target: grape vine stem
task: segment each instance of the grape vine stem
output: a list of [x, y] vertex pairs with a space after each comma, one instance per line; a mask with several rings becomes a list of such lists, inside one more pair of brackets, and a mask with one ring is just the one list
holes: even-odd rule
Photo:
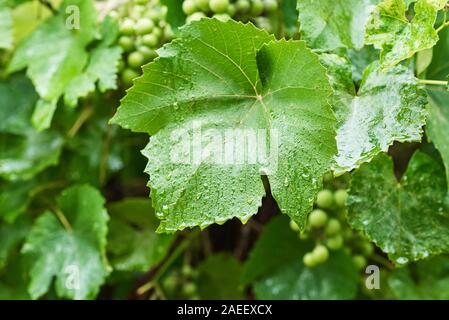
[[428, 85], [446, 86], [448, 85], [448, 81], [432, 80], [420, 79], [418, 80], [419, 84]]

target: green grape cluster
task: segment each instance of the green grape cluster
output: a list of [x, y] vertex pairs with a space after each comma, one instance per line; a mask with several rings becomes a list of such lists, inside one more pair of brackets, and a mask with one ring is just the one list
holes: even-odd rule
[[245, 22], [251, 21], [261, 28], [267, 29], [268, 32], [271, 32], [271, 24], [268, 18], [268, 16], [276, 11], [279, 6], [278, 0], [184, 0], [183, 5], [183, 10], [187, 17], [187, 22], [198, 20], [204, 17], [214, 17], [220, 20], [225, 21], [232, 19]]
[[121, 67], [121, 78], [126, 87], [132, 85], [132, 80], [141, 74], [141, 66], [151, 61], [157, 57], [156, 49], [173, 39], [174, 35], [170, 25], [166, 22], [167, 7], [161, 4], [159, 0], [131, 0], [115, 10], [110, 14], [118, 19], [120, 35], [118, 39], [118, 43], [124, 51], [123, 65]]
[[163, 279], [162, 283], [162, 287], [166, 295], [171, 298], [182, 299], [199, 300], [198, 291], [196, 283], [196, 280], [198, 276], [197, 271], [193, 269], [190, 265], [184, 264], [180, 270], [174, 270]]
[[[343, 178], [334, 179], [331, 174], [324, 176], [325, 188], [318, 193], [314, 210], [309, 214], [306, 231], [298, 235], [303, 240], [311, 238], [315, 240], [315, 246], [311, 252], [306, 253], [303, 257], [303, 262], [305, 266], [312, 268], [327, 261], [331, 251], [343, 250], [347, 253], [351, 255], [355, 266], [360, 270], [366, 267], [368, 258], [374, 253], [374, 247], [367, 239], [357, 232], [353, 231], [345, 222], [347, 210], [346, 205], [348, 194], [346, 190], [347, 186], [347, 181]], [[293, 231], [299, 232], [299, 226], [291, 219], [290, 226]]]

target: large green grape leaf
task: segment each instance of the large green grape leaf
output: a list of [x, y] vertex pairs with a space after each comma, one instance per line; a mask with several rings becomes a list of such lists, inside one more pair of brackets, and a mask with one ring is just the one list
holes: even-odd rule
[[354, 173], [348, 201], [349, 207], [348, 220], [352, 226], [366, 234], [368, 238], [375, 242], [395, 263], [399, 265], [449, 251], [449, 208], [446, 201], [447, 188], [444, 170], [438, 162], [428, 155], [422, 152], [416, 152], [409, 163], [408, 169], [399, 182], [393, 173], [393, 162], [387, 155], [383, 154], [374, 159], [371, 163], [362, 165], [359, 170]]
[[[44, 101], [40, 103], [41, 107], [35, 111], [38, 115], [33, 116], [35, 126], [39, 129], [46, 129], [49, 125], [55, 109], [56, 103], [71, 81], [81, 73], [88, 60], [88, 54], [85, 47], [94, 39], [96, 32], [96, 14], [94, 5], [92, 0], [65, 0], [62, 5], [58, 14], [47, 19], [29, 36], [18, 45], [9, 67], [10, 73], [27, 67], [27, 74], [33, 82], [39, 95]], [[70, 16], [66, 14], [66, 8], [78, 8]], [[75, 25], [79, 19], [79, 26]]]
[[243, 291], [240, 285], [240, 278], [242, 271], [242, 265], [234, 256], [227, 254], [218, 254], [214, 255], [211, 255], [197, 266], [198, 276], [197, 281], [198, 289], [198, 293], [201, 299], [226, 300], [233, 300], [244, 299]]
[[407, 300], [426, 300], [430, 299], [435, 300], [449, 300], [449, 258], [446, 256], [437, 256], [437, 257], [419, 262], [409, 268], [399, 268], [394, 270], [388, 277], [388, 285], [396, 298]]
[[351, 258], [342, 252], [332, 252], [327, 262], [313, 268], [306, 268], [302, 262], [303, 255], [313, 248], [311, 243], [300, 240], [295, 232], [290, 230], [288, 219], [282, 216], [277, 216], [269, 223], [253, 248], [245, 265], [243, 276], [243, 283], [253, 283], [257, 299], [299, 299], [303, 300], [310, 299], [353, 299], [357, 293], [358, 275]]
[[58, 163], [63, 143], [63, 139], [58, 133], [51, 131], [39, 133], [29, 132], [26, 136], [0, 133], [0, 177], [10, 180], [29, 179], [48, 167]]
[[[289, 215], [303, 228], [324, 174], [330, 167], [335, 150], [335, 120], [327, 101], [330, 89], [324, 68], [319, 64], [318, 57], [305, 47], [305, 43], [300, 41], [274, 41], [273, 37], [249, 24], [245, 25], [231, 20], [225, 23], [212, 19], [204, 19], [181, 28], [179, 38], [159, 51], [160, 58], [144, 67], [144, 74], [128, 92], [112, 121], [126, 128], [151, 134], [150, 142], [143, 153], [149, 160], [146, 171], [150, 176], [151, 195], [157, 216], [161, 219], [160, 230], [170, 232], [188, 227], [199, 226], [203, 228], [213, 223], [221, 223], [234, 217], [246, 222], [257, 210], [265, 193], [261, 175], [267, 175], [274, 196], [282, 212]], [[251, 140], [247, 135], [258, 135], [258, 139]]]
[[174, 238], [172, 235], [160, 234], [155, 233], [158, 223], [149, 199], [135, 198], [128, 198], [119, 202], [113, 203], [107, 208], [111, 218], [109, 226], [108, 241], [108, 255], [115, 270], [130, 271], [148, 271], [162, 260], [168, 251]]
[[0, 96], [2, 99], [0, 111], [0, 132], [16, 134], [25, 134], [30, 131], [31, 124], [30, 119], [38, 97], [31, 82], [23, 75], [20, 74], [9, 77], [11, 78], [4, 80], [0, 80]]
[[439, 39], [438, 34], [434, 27], [438, 11], [446, 5], [447, 0], [416, 0], [414, 7], [414, 16], [410, 22], [406, 16], [407, 4], [404, 0], [383, 0], [372, 13], [366, 25], [366, 29], [365, 44], [373, 44], [376, 48], [381, 49], [380, 57], [380, 61], [383, 68], [394, 66], [400, 62], [413, 56], [416, 52], [433, 47]]
[[299, 16], [300, 28], [302, 39], [306, 41], [309, 47], [320, 50], [329, 51], [342, 47], [351, 48], [362, 48], [364, 43], [365, 29], [365, 25], [371, 12], [380, 0], [322, 0], [318, 1], [314, 0], [298, 0], [297, 5]]
[[[449, 138], [448, 134], [449, 122], [449, 92], [445, 91], [438, 87], [432, 86], [428, 86], [427, 90], [429, 98], [429, 114], [427, 122], [426, 131], [428, 137], [434, 144], [440, 153], [446, 168], [446, 176], [449, 184]], [[444, 29], [440, 34], [440, 40], [433, 49], [433, 57], [432, 62], [428, 68], [426, 74], [426, 78], [433, 80], [447, 80], [449, 73], [449, 29]]]
[[27, 256], [31, 263], [30, 280], [28, 291], [33, 299], [38, 298], [47, 292], [54, 276], [56, 292], [59, 297], [75, 299], [94, 299], [109, 272], [105, 256], [108, 216], [104, 206], [105, 201], [97, 190], [87, 185], [77, 185], [69, 188], [62, 192], [57, 201], [57, 206], [51, 211], [46, 211], [36, 220], [21, 251]]
[[406, 67], [400, 66], [391, 67], [387, 72], [382, 72], [378, 62], [371, 63], [365, 70], [361, 84], [356, 95], [352, 80], [350, 64], [343, 58], [330, 54], [323, 54], [320, 61], [327, 67], [332, 86], [335, 90], [333, 104], [338, 119], [337, 138], [338, 154], [336, 158], [335, 172], [340, 173], [354, 169], [364, 162], [369, 162], [376, 154], [387, 151], [390, 146], [396, 141], [405, 142], [420, 141], [427, 113], [426, 109], [427, 101], [424, 91], [419, 88], [418, 81]]

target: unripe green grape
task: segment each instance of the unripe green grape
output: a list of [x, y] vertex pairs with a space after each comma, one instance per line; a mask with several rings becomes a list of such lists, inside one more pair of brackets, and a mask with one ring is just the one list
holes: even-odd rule
[[192, 282], [189, 282], [185, 283], [182, 289], [184, 295], [188, 297], [189, 297], [196, 293], [197, 289], [197, 286]]
[[164, 36], [164, 40], [168, 42], [169, 41], [173, 40], [175, 38], [175, 34], [174, 34], [173, 30], [169, 24], [168, 23], [164, 29], [164, 33], [163, 31]]
[[237, 9], [236, 11], [236, 6], [233, 4], [231, 4], [228, 6], [227, 13], [230, 17], [233, 17], [236, 13]]
[[128, 36], [121, 36], [118, 41], [118, 43], [122, 49], [126, 52], [132, 51], [134, 48], [134, 42], [132, 38]]
[[367, 261], [365, 257], [361, 255], [355, 255], [352, 259], [354, 264], [358, 270], [361, 270], [365, 268], [367, 264]]
[[156, 58], [157, 56], [157, 55], [156, 51], [152, 49], [145, 46], [140, 46], [138, 49], [138, 51], [142, 54], [144, 58], [144, 62], [149, 62]]
[[326, 173], [323, 177], [324, 184], [325, 183], [331, 183], [333, 179], [333, 175], [332, 172], [330, 172]]
[[209, 2], [209, 6], [211, 10], [215, 13], [224, 13], [226, 12], [229, 5], [229, 0], [210, 0]]
[[133, 68], [139, 68], [145, 62], [145, 58], [143, 54], [142, 53], [138, 51], [133, 51], [135, 52], [130, 53], [127, 60], [129, 66]]
[[367, 256], [368, 257], [372, 255], [374, 251], [374, 247], [371, 243], [367, 242], [364, 242], [362, 247], [362, 251], [363, 255]]
[[278, 8], [278, 4], [276, 0], [265, 0], [264, 4], [266, 12], [271, 13], [277, 10]]
[[155, 27], [152, 32], [152, 34], [153, 34], [158, 38], [160, 38], [162, 34], [162, 32], [161, 28], [157, 27]]
[[326, 223], [328, 218], [326, 212], [320, 209], [314, 209], [310, 214], [308, 220], [311, 227], [318, 228], [323, 227]]
[[328, 209], [332, 208], [333, 204], [333, 194], [330, 190], [324, 189], [326, 190], [322, 190], [318, 193], [316, 203], [319, 207], [324, 209]]
[[151, 34], [147, 34], [142, 37], [142, 44], [149, 47], [155, 47], [158, 43], [159, 42], [157, 37], [152, 33]]
[[347, 202], [348, 194], [346, 190], [337, 190], [334, 194], [334, 198], [335, 204], [339, 207], [345, 207]]
[[299, 226], [292, 220], [290, 220], [290, 228], [295, 232], [299, 232], [300, 230]]
[[144, 18], [137, 21], [135, 28], [136, 35], [137, 34], [141, 35], [150, 33], [153, 30], [154, 26], [154, 22], [151, 20], [147, 18]]
[[223, 22], [225, 22], [232, 18], [226, 13], [222, 13], [220, 14], [214, 14], [213, 17]]
[[209, 0], [194, 0], [195, 2], [196, 7], [203, 11], [208, 11], [209, 9]]
[[341, 249], [344, 243], [344, 240], [342, 236], [341, 235], [337, 235], [328, 239], [327, 239], [326, 243], [327, 247], [331, 250], [337, 250]]
[[153, 9], [148, 12], [148, 17], [155, 22], [158, 22], [164, 20], [166, 16], [165, 10], [159, 9], [160, 10]]
[[324, 263], [329, 257], [329, 252], [325, 245], [317, 245], [312, 252], [313, 258], [317, 264]]
[[250, 10], [250, 14], [253, 16], [258, 16], [262, 14], [264, 10], [264, 4], [262, 0], [253, 0], [251, 6]]
[[341, 224], [339, 220], [337, 219], [333, 218], [329, 220], [326, 226], [325, 231], [326, 235], [331, 236], [335, 235], [339, 232], [341, 231]]
[[186, 277], [190, 277], [192, 274], [192, 269], [190, 265], [186, 264], [185, 263], [182, 267], [181, 271], [182, 275]]
[[305, 266], [311, 268], [317, 265], [316, 264], [316, 263], [312, 253], [310, 252], [308, 253], [306, 253], [303, 257], [303, 262]]
[[185, 0], [182, 5], [182, 8], [185, 14], [187, 15], [191, 15], [195, 12], [197, 11], [197, 6], [196, 8], [195, 1], [193, 0]]
[[196, 12], [191, 15], [187, 17], [186, 22], [189, 23], [193, 21], [198, 21], [202, 18], [207, 16], [202, 12]]
[[164, 289], [167, 293], [172, 294], [174, 293], [178, 284], [178, 280], [175, 276], [171, 275], [167, 275], [169, 276], [165, 277], [162, 283], [162, 285]]
[[135, 70], [128, 68], [126, 68], [123, 72], [121, 77], [124, 84], [128, 87], [132, 85], [133, 83], [133, 79], [137, 78], [140, 75]]
[[237, 12], [241, 14], [245, 14], [246, 13], [250, 10], [251, 5], [249, 0], [238, 0], [235, 4]]
[[306, 232], [303, 232], [299, 233], [299, 239], [303, 240], [307, 240], [309, 238], [309, 234]]
[[119, 28], [119, 30], [122, 35], [132, 35], [134, 32], [134, 26], [135, 24], [133, 20], [128, 18], [126, 18], [120, 23]]

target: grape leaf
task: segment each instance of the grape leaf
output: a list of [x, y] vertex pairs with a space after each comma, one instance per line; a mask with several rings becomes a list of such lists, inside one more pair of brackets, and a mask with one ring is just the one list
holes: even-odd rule
[[337, 174], [357, 168], [360, 164], [370, 161], [376, 154], [387, 151], [394, 141], [408, 142], [421, 140], [422, 128], [425, 124], [427, 99], [424, 91], [419, 88], [417, 80], [405, 66], [395, 66], [385, 72], [381, 71], [378, 62], [371, 63], [365, 70], [361, 84], [356, 95], [354, 95], [355, 88], [351, 84], [352, 78], [350, 74], [350, 67], [345, 60], [334, 55], [322, 55], [321, 61], [327, 67], [331, 82], [335, 90], [333, 104], [338, 119], [337, 138], [338, 154], [335, 159], [336, 163], [334, 169]]
[[288, 219], [282, 216], [277, 216], [269, 223], [253, 248], [245, 265], [243, 283], [253, 283], [257, 299], [352, 299], [356, 295], [358, 283], [358, 275], [351, 258], [342, 252], [332, 252], [327, 262], [313, 268], [306, 268], [302, 262], [302, 257], [314, 247], [311, 243], [299, 239], [296, 233], [290, 230]]
[[63, 143], [63, 139], [57, 132], [50, 131], [40, 133], [30, 132], [26, 136], [0, 133], [0, 177], [8, 180], [29, 179], [48, 167], [58, 163]]
[[366, 234], [368, 238], [375, 242], [396, 264], [400, 265], [430, 256], [449, 251], [449, 210], [446, 200], [447, 189], [444, 170], [438, 162], [428, 155], [422, 152], [418, 152], [413, 155], [406, 172], [398, 183], [394, 174], [392, 161], [386, 154], [381, 154], [369, 164], [364, 164], [353, 175], [348, 203], [349, 207], [348, 220], [352, 226]]
[[[449, 184], [449, 138], [447, 134], [447, 129], [449, 126], [449, 92], [441, 90], [437, 87], [428, 86], [427, 90], [429, 98], [429, 115], [427, 121], [426, 133], [428, 137], [439, 151], [445, 165], [446, 171], [446, 176]], [[449, 62], [448, 58], [449, 54], [449, 29], [444, 29], [440, 34], [440, 40], [433, 49], [433, 57], [432, 62], [428, 68], [426, 74], [426, 78], [433, 80], [447, 80], [447, 76], [449, 73]]]
[[364, 70], [372, 63], [378, 60], [379, 56], [379, 51], [372, 46], [365, 46], [359, 50], [352, 49], [348, 51], [348, 58], [351, 64], [352, 70], [352, 77], [354, 81], [359, 84], [363, 77]]
[[240, 285], [240, 278], [242, 270], [242, 267], [239, 261], [232, 255], [222, 253], [209, 256], [206, 260], [203, 261], [196, 267], [199, 275], [197, 279], [198, 293], [201, 299], [226, 300], [239, 300], [244, 298], [243, 291]]
[[392, 271], [388, 278], [388, 284], [396, 298], [407, 300], [425, 300], [429, 299], [434, 300], [445, 300], [449, 299], [449, 258], [446, 256], [438, 256], [431, 259], [418, 262], [411, 268], [399, 268]]
[[[19, 44], [9, 66], [9, 71], [13, 72], [28, 67], [27, 74], [33, 82], [39, 95], [44, 101], [40, 103], [41, 108], [36, 110], [39, 114], [33, 116], [36, 127], [41, 130], [49, 126], [55, 109], [56, 103], [71, 81], [81, 73], [88, 60], [88, 54], [85, 47], [94, 39], [96, 31], [96, 17], [95, 8], [92, 0], [65, 0], [62, 5], [58, 14], [47, 19], [29, 36]], [[73, 31], [68, 27], [73, 17], [66, 15], [66, 8], [78, 8], [80, 26], [73, 25]], [[75, 16], [78, 11], [74, 11]]]
[[156, 234], [155, 231], [158, 223], [149, 199], [133, 198], [128, 198], [119, 202], [113, 203], [107, 208], [111, 218], [109, 227], [108, 242], [108, 251], [111, 263], [115, 270], [130, 271], [147, 271], [158, 264], [164, 257], [168, 251], [174, 238], [172, 235]]
[[331, 51], [338, 48], [355, 48], [359, 49], [363, 47], [365, 31], [365, 24], [371, 12], [375, 7], [379, 0], [323, 0], [319, 1], [311, 0], [298, 0], [298, 5], [300, 28], [302, 39], [306, 41], [309, 47], [325, 51]]
[[[46, 211], [36, 220], [30, 232], [22, 249], [23, 253], [28, 256], [31, 262], [29, 293], [34, 300], [47, 292], [54, 276], [56, 278], [55, 285], [57, 296], [74, 299], [89, 299], [94, 298], [109, 272], [105, 256], [108, 215], [104, 207], [104, 199], [96, 189], [86, 185], [77, 185], [69, 188], [62, 192], [57, 201], [57, 207], [52, 211]], [[61, 217], [59, 221], [57, 216]]]
[[0, 110], [0, 117], [2, 120], [0, 123], [0, 132], [16, 134], [25, 134], [30, 131], [30, 120], [33, 109], [38, 97], [31, 82], [23, 75], [19, 74], [11, 77], [5, 80], [0, 80], [0, 97], [2, 97], [2, 104]]
[[366, 25], [366, 29], [365, 44], [373, 44], [376, 48], [381, 49], [380, 58], [380, 62], [383, 68], [394, 66], [400, 62], [413, 56], [416, 52], [433, 47], [437, 42], [439, 38], [437, 32], [434, 28], [438, 11], [442, 9], [446, 4], [447, 0], [417, 0], [414, 7], [414, 16], [410, 22], [406, 16], [407, 6], [405, 0], [383, 0], [372, 13]]
[[[234, 217], [246, 222], [257, 211], [265, 192], [260, 175], [268, 175], [272, 192], [282, 212], [290, 216], [303, 228], [321, 183], [321, 177], [329, 169], [335, 150], [334, 126], [335, 120], [327, 101], [330, 91], [324, 68], [319, 64], [317, 56], [307, 49], [302, 41], [274, 41], [273, 37], [249, 24], [245, 25], [231, 20], [225, 23], [212, 19], [204, 19], [181, 28], [179, 38], [159, 51], [160, 58], [144, 67], [144, 74], [128, 92], [112, 121], [126, 128], [151, 134], [150, 142], [143, 153], [149, 160], [146, 172], [150, 174], [151, 195], [157, 216], [161, 219], [160, 231], [172, 232], [188, 227], [199, 226], [203, 228], [213, 223], [222, 223]], [[270, 155], [254, 161], [255, 152], [247, 148], [245, 141], [232, 141], [238, 136], [243, 139], [246, 132], [259, 133], [260, 152], [270, 149]], [[193, 156], [183, 154], [187, 144], [194, 149]], [[233, 157], [235, 148], [237, 157], [249, 154], [242, 162]], [[222, 149], [228, 150], [224, 160]], [[198, 130], [205, 133], [198, 138]]]
[[161, 3], [167, 7], [167, 13], [166, 20], [174, 30], [176, 33], [178, 29], [178, 28], [185, 24], [186, 18], [186, 16], [182, 8], [182, 2], [177, 0], [161, 0]]

